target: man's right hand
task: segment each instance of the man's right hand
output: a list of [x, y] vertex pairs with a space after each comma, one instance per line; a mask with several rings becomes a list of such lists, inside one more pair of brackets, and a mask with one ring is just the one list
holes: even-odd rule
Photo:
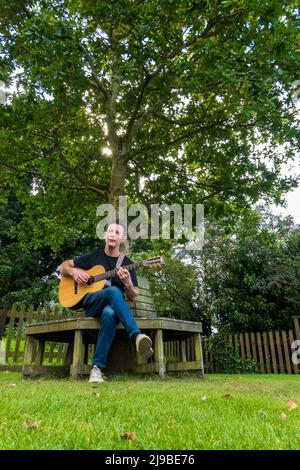
[[71, 274], [75, 281], [80, 284], [86, 284], [90, 278], [89, 274], [83, 270], [79, 268], [73, 268], [71, 272]]

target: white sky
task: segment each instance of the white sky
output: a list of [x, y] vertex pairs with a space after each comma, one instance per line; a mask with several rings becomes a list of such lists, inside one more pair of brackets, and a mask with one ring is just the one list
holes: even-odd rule
[[292, 215], [294, 219], [295, 223], [300, 224], [300, 186], [293, 191], [291, 191], [287, 194], [285, 198], [287, 202], [287, 206], [286, 208], [278, 207], [274, 205], [271, 206], [272, 211], [276, 214], [288, 215]]
[[[277, 206], [273, 204], [271, 207], [272, 211], [276, 214], [281, 214], [285, 216], [292, 215], [294, 219], [295, 223], [300, 224], [300, 186], [299, 186], [293, 190], [288, 192], [284, 197], [287, 203], [285, 208]], [[298, 157], [298, 161], [288, 165], [284, 165], [282, 168], [282, 175], [300, 175], [300, 154]]]

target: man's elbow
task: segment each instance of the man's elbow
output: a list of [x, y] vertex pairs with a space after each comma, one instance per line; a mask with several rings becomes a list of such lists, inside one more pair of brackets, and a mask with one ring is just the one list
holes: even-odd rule
[[60, 272], [63, 273], [63, 271], [67, 264], [67, 263], [66, 259], [65, 261], [63, 261], [59, 267]]
[[62, 262], [62, 263], [59, 267], [60, 272], [64, 275], [68, 275], [69, 273], [70, 268], [74, 267], [74, 264], [72, 260], [66, 260]]

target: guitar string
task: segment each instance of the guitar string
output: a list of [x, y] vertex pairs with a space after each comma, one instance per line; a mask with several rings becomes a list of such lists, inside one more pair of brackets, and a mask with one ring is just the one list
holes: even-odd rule
[[[106, 279], [110, 277], [112, 277], [116, 274], [117, 274], [118, 269], [116, 267], [115, 269], [108, 271], [105, 272], [105, 273], [95, 276], [94, 277], [94, 282]], [[143, 265], [143, 262], [137, 262], [139, 263], [134, 263], [130, 265], [126, 266], [122, 266], [122, 268], [129, 270], [140, 267]]]
[[[95, 282], [106, 279], [110, 277], [112, 277], [116, 274], [117, 274], [118, 269], [116, 267], [115, 269], [108, 271], [107, 271], [104, 273], [96, 276], [92, 276], [93, 280], [93, 282]], [[144, 262], [142, 261], [140, 262], [134, 263], [130, 265], [124, 266], [121, 267], [128, 270], [131, 270], [137, 268], [142, 267]]]

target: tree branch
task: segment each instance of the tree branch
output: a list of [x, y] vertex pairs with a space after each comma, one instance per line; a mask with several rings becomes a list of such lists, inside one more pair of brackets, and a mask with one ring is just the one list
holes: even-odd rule
[[92, 59], [90, 55], [87, 50], [83, 48], [83, 47], [80, 43], [79, 45], [80, 49], [85, 57], [91, 69], [92, 73], [93, 80], [90, 79], [90, 82], [94, 87], [95, 83], [97, 87], [107, 100], [108, 97], [108, 92], [103, 84], [99, 78], [95, 67], [92, 61]]
[[198, 133], [202, 130], [206, 129], [211, 128], [211, 124], [206, 126], [200, 126], [185, 133], [184, 133], [178, 137], [164, 144], [161, 144], [147, 145], [135, 151], [130, 154], [130, 158], [142, 152], [151, 150], [166, 149], [193, 136]]
[[[218, 24], [226, 23], [227, 21], [235, 18], [243, 10], [239, 9], [234, 12], [230, 14], [224, 16], [218, 15], [213, 18], [209, 20], [207, 25], [203, 32], [189, 41], [183, 42], [178, 40], [180, 43], [178, 48], [170, 53], [162, 57], [162, 63], [151, 75], [143, 66], [146, 77], [141, 84], [134, 109], [128, 123], [127, 129], [124, 140], [128, 146], [130, 141], [137, 116], [143, 100], [144, 92], [146, 88], [150, 81], [154, 78], [165, 68], [167, 68], [169, 62], [180, 54], [184, 48], [187, 49], [194, 44], [200, 40], [216, 34], [217, 32], [212, 33], [211, 29]], [[131, 159], [131, 155], [127, 155], [127, 162]]]
[[[143, 102], [144, 92], [146, 88], [149, 84], [151, 80], [155, 78], [165, 66], [165, 64], [163, 64], [157, 68], [153, 73], [149, 73], [148, 70], [143, 67], [145, 74], [145, 78], [140, 86], [140, 90], [139, 91], [137, 100], [133, 111], [128, 123], [127, 130], [124, 138], [124, 142], [128, 145], [129, 145], [133, 130], [134, 125], [136, 121], [137, 116], [142, 103]], [[130, 157], [126, 159], [130, 161]]]
[[133, 111], [128, 123], [127, 130], [124, 138], [124, 142], [128, 145], [129, 145], [134, 125], [137, 115], [142, 103], [145, 89], [150, 81], [152, 77], [151, 75], [146, 75], [146, 77], [141, 86], [140, 89], [136, 103]]
[[89, 182], [88, 182], [78, 175], [78, 174], [75, 168], [71, 166], [63, 154], [62, 150], [61, 152], [60, 144], [58, 142], [58, 152], [60, 156], [61, 166], [63, 170], [64, 170], [76, 179], [82, 186], [95, 192], [102, 195], [107, 195], [107, 190], [108, 192], [109, 186], [107, 185], [100, 185], [95, 183]]
[[[70, 185], [58, 179], [51, 177], [48, 175], [43, 175], [34, 169], [28, 169], [19, 167], [19, 166], [7, 163], [0, 160], [0, 166], [2, 166], [13, 170], [19, 172], [34, 176], [42, 180], [48, 180], [55, 183], [58, 187], [62, 187], [67, 189], [84, 190], [89, 190], [95, 192], [97, 192], [92, 188], [84, 186], [76, 186]], [[103, 194], [106, 195], [105, 191]]]

